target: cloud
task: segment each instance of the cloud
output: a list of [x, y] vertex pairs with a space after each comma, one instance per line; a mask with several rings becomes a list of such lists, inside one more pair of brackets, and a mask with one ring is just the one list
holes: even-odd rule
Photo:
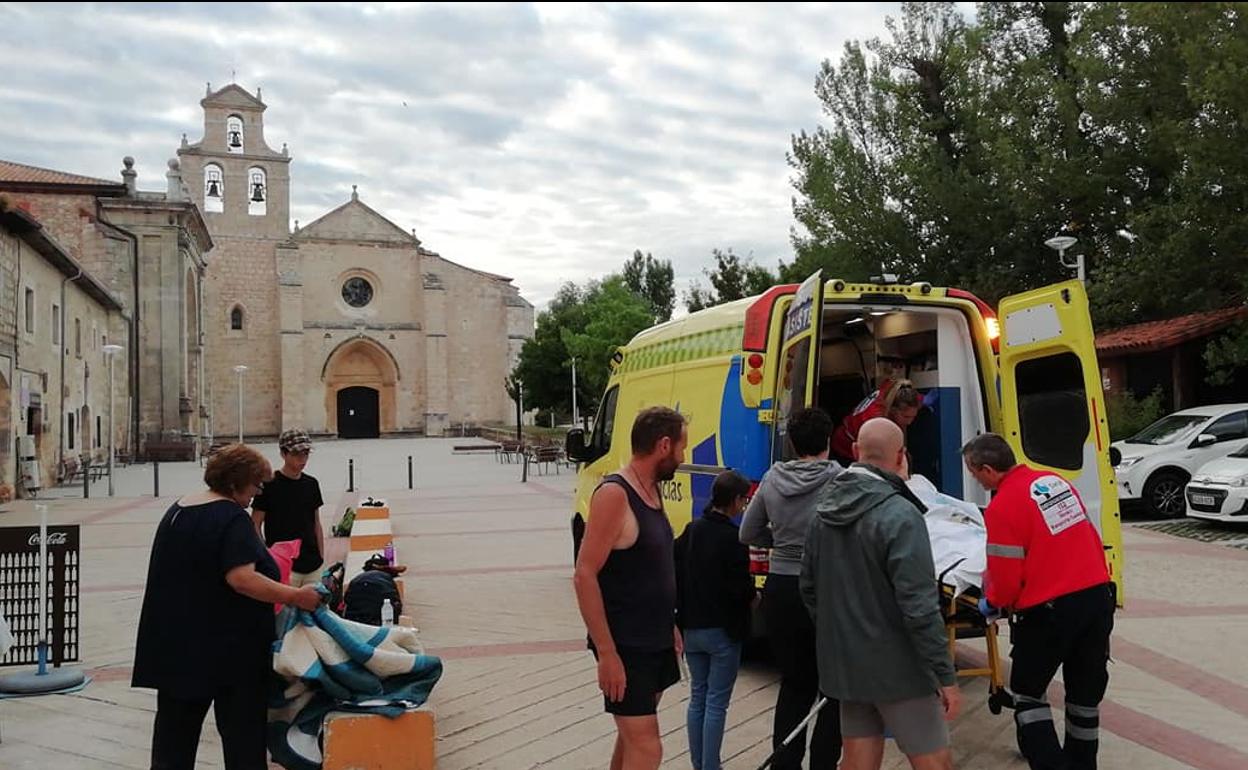
[[292, 218], [307, 223], [347, 198], [357, 183], [362, 199], [450, 259], [515, 277], [525, 295], [541, 305], [566, 280], [583, 281], [616, 270], [636, 247], [673, 260], [680, 291], [711, 262], [710, 249], [731, 247], [770, 266], [790, 257], [791, 191], [786, 156], [791, 134], [818, 125], [821, 113], [812, 88], [820, 60], [837, 57], [845, 40], [884, 34], [883, 20], [896, 4], [783, 5], [365, 4], [5, 4], [0, 43], [13, 65], [0, 85], [0, 157], [106, 178], [118, 178], [124, 154], [137, 157], [141, 187], [162, 189], [164, 162], [175, 154], [182, 132], [194, 142], [201, 137], [204, 82], [264, 87], [267, 143], [292, 152]]

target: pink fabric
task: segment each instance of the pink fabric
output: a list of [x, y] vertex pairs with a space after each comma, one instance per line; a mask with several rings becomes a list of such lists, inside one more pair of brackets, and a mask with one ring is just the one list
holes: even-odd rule
[[[289, 583], [293, 562], [299, 554], [301, 546], [301, 540], [288, 540], [274, 543], [269, 549], [270, 554], [278, 565], [280, 576], [280, 581], [285, 584]], [[275, 612], [280, 612], [283, 605], [275, 604]]]

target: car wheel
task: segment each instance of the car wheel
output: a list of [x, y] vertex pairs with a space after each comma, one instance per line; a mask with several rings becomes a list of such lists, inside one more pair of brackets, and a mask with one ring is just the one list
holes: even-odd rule
[[1186, 511], [1186, 504], [1184, 496], [1184, 488], [1189, 479], [1188, 475], [1175, 471], [1161, 471], [1152, 475], [1145, 484], [1142, 497], [1149, 513], [1160, 518], [1171, 519], [1183, 517]]

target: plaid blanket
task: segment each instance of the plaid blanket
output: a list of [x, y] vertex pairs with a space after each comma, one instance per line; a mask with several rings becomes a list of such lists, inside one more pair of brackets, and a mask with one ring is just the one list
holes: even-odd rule
[[376, 713], [394, 717], [425, 702], [443, 672], [440, 658], [424, 655], [414, 629], [396, 626], [378, 627], [345, 620], [323, 606], [312, 613], [287, 607], [277, 617], [278, 639], [274, 644], [274, 671], [281, 682], [270, 698], [268, 717], [268, 744], [273, 760], [289, 770], [320, 770], [322, 762], [320, 739], [325, 716], [332, 711], [354, 711]]

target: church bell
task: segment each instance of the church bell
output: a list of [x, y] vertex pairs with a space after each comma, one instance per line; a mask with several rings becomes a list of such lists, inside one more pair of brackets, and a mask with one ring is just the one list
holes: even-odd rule
[[210, 179], [208, 183], [207, 196], [212, 197], [220, 197], [220, 191], [218, 183], [216, 179]]
[[254, 202], [262, 202], [265, 200], [264, 195], [264, 185], [260, 182], [256, 182], [252, 184], [253, 190], [250, 200]]
[[235, 148], [240, 148], [243, 146], [241, 140], [241, 133], [238, 131], [230, 131], [229, 133], [230, 137], [229, 146]]

